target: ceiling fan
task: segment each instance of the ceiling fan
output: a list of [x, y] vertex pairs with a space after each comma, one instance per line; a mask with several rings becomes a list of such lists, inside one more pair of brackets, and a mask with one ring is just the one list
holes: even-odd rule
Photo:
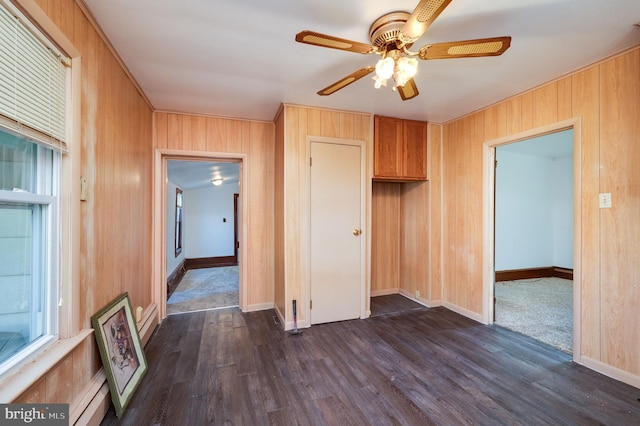
[[421, 0], [412, 13], [400, 11], [388, 13], [375, 20], [369, 30], [371, 44], [362, 43], [306, 30], [295, 35], [297, 42], [364, 54], [374, 54], [382, 56], [375, 66], [369, 66], [358, 70], [319, 91], [318, 95], [329, 95], [366, 76], [375, 71], [375, 88], [386, 86], [387, 80], [393, 77], [394, 83], [393, 89], [398, 91], [403, 100], [411, 99], [420, 94], [413, 78], [417, 71], [418, 62], [416, 57], [423, 60], [492, 56], [502, 55], [509, 47], [511, 40], [509, 36], [427, 44], [414, 51], [409, 50], [415, 41], [421, 37], [427, 29], [449, 4], [453, 0]]

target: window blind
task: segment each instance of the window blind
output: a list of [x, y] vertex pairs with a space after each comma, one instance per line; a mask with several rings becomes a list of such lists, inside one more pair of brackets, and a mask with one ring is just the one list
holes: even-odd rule
[[59, 150], [67, 151], [65, 135], [67, 71], [65, 64], [70, 61], [51, 49], [35, 34], [21, 17], [3, 3], [0, 7], [0, 124], [10, 130], [16, 131], [38, 142]]

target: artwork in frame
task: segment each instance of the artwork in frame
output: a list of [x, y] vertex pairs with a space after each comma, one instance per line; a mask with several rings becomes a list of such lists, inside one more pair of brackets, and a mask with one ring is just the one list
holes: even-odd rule
[[147, 363], [133, 314], [130, 299], [126, 291], [94, 315], [91, 319], [100, 353], [117, 417], [120, 418], [147, 370]]

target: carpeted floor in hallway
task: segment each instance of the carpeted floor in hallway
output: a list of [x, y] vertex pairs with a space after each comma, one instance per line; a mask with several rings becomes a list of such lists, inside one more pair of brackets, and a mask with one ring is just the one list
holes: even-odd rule
[[239, 285], [238, 266], [196, 269], [188, 270], [176, 289], [167, 301], [167, 314], [172, 314], [227, 307], [239, 306]]

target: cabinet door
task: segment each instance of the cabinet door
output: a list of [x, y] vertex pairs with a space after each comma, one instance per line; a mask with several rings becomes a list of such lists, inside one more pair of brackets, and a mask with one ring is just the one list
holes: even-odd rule
[[374, 120], [374, 178], [397, 178], [402, 176], [402, 144], [403, 130], [402, 120], [395, 118], [376, 116]]
[[402, 177], [410, 179], [423, 180], [427, 179], [427, 122], [405, 120], [403, 128], [403, 160]]

